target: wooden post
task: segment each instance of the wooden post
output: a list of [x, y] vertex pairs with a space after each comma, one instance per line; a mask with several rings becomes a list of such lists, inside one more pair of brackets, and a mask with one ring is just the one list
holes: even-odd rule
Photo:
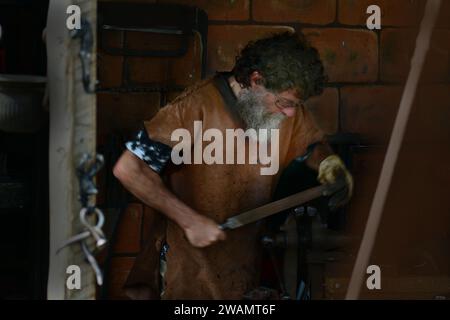
[[[50, 239], [48, 288], [47, 299], [95, 299], [95, 277], [89, 265], [85, 262], [84, 257], [78, 245], [66, 248], [56, 254], [56, 250], [71, 236], [81, 231], [78, 217], [80, 209], [78, 183], [75, 170], [83, 153], [95, 155], [96, 129], [96, 94], [89, 94], [84, 91], [81, 78], [82, 72], [79, 56], [80, 39], [71, 39], [66, 24], [67, 15], [66, 10], [69, 5], [80, 5], [82, 16], [90, 22], [95, 40], [96, 30], [96, 12], [97, 2], [93, 0], [50, 0], [46, 32], [48, 67], [48, 79], [50, 107], [49, 175], [50, 191]], [[81, 290], [67, 290], [66, 285], [66, 268], [70, 265], [78, 265], [81, 269]], [[92, 82], [96, 80], [95, 42], [92, 51], [93, 60], [91, 67]]]

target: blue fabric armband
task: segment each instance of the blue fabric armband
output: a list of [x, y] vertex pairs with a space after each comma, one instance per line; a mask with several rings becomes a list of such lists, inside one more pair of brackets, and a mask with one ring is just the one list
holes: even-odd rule
[[171, 157], [171, 152], [172, 148], [162, 143], [152, 140], [148, 135], [146, 130], [143, 129], [138, 132], [136, 136], [133, 140], [129, 141], [125, 144], [126, 148], [140, 159], [144, 161], [151, 169], [160, 174], [166, 165], [169, 161]]

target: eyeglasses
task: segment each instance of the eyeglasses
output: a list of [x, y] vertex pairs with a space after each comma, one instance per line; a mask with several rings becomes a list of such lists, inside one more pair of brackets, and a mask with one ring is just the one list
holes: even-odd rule
[[302, 100], [298, 102], [294, 102], [290, 100], [283, 98], [275, 94], [274, 93], [275, 99], [276, 97], [275, 104], [276, 106], [281, 109], [290, 108], [298, 108], [302, 107], [305, 101]]

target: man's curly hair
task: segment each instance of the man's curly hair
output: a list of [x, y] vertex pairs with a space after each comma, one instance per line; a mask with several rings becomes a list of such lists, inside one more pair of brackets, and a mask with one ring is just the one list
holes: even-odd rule
[[324, 73], [324, 69], [317, 50], [309, 45], [305, 39], [301, 34], [288, 32], [284, 32], [270, 37], [251, 42], [243, 49], [238, 57], [236, 57], [236, 62], [232, 72], [239, 83], [246, 87], [250, 86], [250, 76], [254, 71], [258, 71], [263, 77], [263, 84], [267, 89], [279, 92], [290, 89], [294, 89], [298, 90], [304, 100], [312, 96], [319, 95], [322, 93], [324, 85], [327, 79]]

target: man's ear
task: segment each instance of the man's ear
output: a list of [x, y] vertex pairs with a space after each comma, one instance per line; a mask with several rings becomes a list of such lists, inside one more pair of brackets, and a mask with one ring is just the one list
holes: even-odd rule
[[264, 84], [264, 79], [262, 76], [259, 71], [253, 71], [251, 75], [250, 76], [250, 85], [253, 89], [254, 88], [258, 86], [263, 86]]

